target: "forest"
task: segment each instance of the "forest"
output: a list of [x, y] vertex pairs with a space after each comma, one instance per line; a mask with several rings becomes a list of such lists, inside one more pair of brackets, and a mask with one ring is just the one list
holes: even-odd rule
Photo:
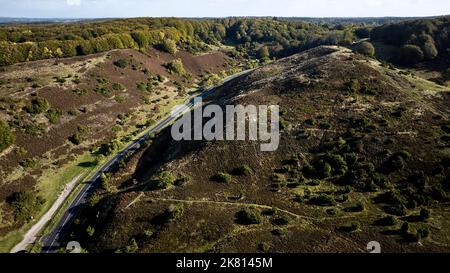
[[276, 57], [283, 57], [318, 45], [349, 44], [354, 38], [353, 24], [344, 27], [324, 25], [302, 21], [289, 21], [270, 18], [237, 18], [215, 19], [139, 18], [60, 24], [39, 24], [5, 25], [0, 28], [0, 67], [22, 62], [53, 58], [61, 58], [84, 55], [126, 48], [143, 49], [149, 46], [164, 46], [169, 41], [193, 53], [205, 50], [207, 45], [227, 44], [236, 46], [243, 52], [258, 56], [261, 44], [267, 45], [271, 56]]

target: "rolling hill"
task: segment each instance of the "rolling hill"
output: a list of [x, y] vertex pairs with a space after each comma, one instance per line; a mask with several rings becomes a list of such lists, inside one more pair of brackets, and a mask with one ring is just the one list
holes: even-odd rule
[[380, 241], [384, 252], [444, 252], [450, 250], [449, 226], [450, 122], [448, 99], [448, 88], [338, 46], [321, 46], [265, 65], [218, 88], [208, 102], [221, 105], [279, 105], [281, 110], [281, 139], [279, 149], [273, 153], [260, 151], [258, 141], [173, 141], [169, 128], [155, 136], [152, 143], [147, 149], [132, 157], [116, 172], [108, 174], [107, 187], [97, 190], [73, 227], [69, 240], [77, 240], [91, 252], [364, 252], [368, 241]]

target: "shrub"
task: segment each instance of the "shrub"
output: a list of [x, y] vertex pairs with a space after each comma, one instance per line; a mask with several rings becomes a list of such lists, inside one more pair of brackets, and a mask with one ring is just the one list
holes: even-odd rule
[[190, 182], [191, 181], [191, 177], [190, 176], [187, 176], [180, 178], [175, 181], [174, 184], [177, 186], [182, 186]]
[[289, 219], [285, 217], [281, 217], [274, 219], [273, 222], [274, 225], [288, 225], [289, 223]]
[[321, 194], [317, 196], [314, 196], [308, 201], [312, 204], [320, 206], [332, 206], [336, 205], [336, 202], [333, 196], [325, 194]]
[[335, 216], [338, 215], [339, 211], [337, 208], [330, 208], [326, 210], [326, 213], [331, 216]]
[[29, 123], [31, 124], [26, 124], [24, 128], [25, 133], [34, 136], [38, 136], [38, 137], [42, 136], [45, 130], [44, 127], [40, 124], [34, 124]]
[[186, 72], [183, 63], [181, 59], [177, 59], [170, 62], [165, 65], [167, 69], [170, 73], [181, 75], [186, 75]]
[[136, 31], [131, 33], [131, 36], [139, 47], [139, 49], [141, 49], [146, 48], [149, 44], [149, 34], [143, 31]]
[[287, 230], [285, 229], [277, 228], [271, 231], [271, 233], [275, 236], [282, 236], [286, 234], [287, 232]]
[[75, 145], [79, 145], [81, 144], [83, 140], [82, 136], [78, 133], [75, 134], [70, 137], [69, 136], [69, 141]]
[[95, 232], [95, 228], [91, 226], [89, 226], [86, 228], [86, 232], [89, 237], [92, 237], [93, 236]]
[[114, 60], [114, 65], [118, 67], [123, 69], [127, 67], [128, 65], [128, 61], [124, 59], [119, 59], [115, 61]]
[[155, 224], [160, 225], [164, 225], [168, 223], [172, 222], [178, 219], [183, 215], [184, 211], [184, 207], [181, 205], [170, 205], [168, 209], [167, 209], [161, 214], [155, 217], [152, 221]]
[[24, 160], [19, 163], [20, 165], [21, 166], [25, 168], [34, 168], [36, 166], [37, 162], [35, 159], [31, 158], [28, 158]]
[[438, 53], [438, 51], [436, 47], [434, 39], [430, 35], [426, 34], [423, 34], [418, 38], [423, 42], [422, 47], [421, 45], [424, 55], [425, 58], [431, 60], [437, 57]]
[[267, 46], [263, 46], [259, 49], [258, 53], [260, 60], [265, 61], [271, 60], [270, 59], [270, 54], [269, 50]]
[[160, 47], [162, 50], [171, 54], [175, 54], [177, 51], [177, 47], [176, 42], [170, 39], [164, 39], [160, 45]]
[[425, 221], [429, 219], [430, 218], [430, 214], [431, 214], [429, 210], [425, 208], [423, 208], [420, 210], [420, 214], [419, 216], [422, 221]]
[[401, 61], [402, 63], [411, 65], [416, 64], [424, 60], [424, 54], [420, 47], [413, 45], [407, 44], [401, 48], [400, 55]]
[[113, 90], [117, 91], [121, 91], [125, 90], [125, 86], [120, 83], [114, 83], [112, 87], [113, 89]]
[[409, 233], [410, 227], [409, 223], [408, 222], [404, 222], [401, 227], [400, 230], [401, 234], [406, 235]]
[[248, 176], [252, 174], [253, 172], [252, 168], [247, 165], [244, 165], [240, 167], [235, 169], [233, 172], [233, 174], [241, 176]]
[[123, 96], [116, 96], [115, 99], [116, 102], [120, 104], [124, 102], [125, 101], [125, 97]]
[[364, 55], [369, 56], [371, 57], [375, 55], [375, 49], [373, 45], [369, 42], [367, 42], [366, 41], [358, 44], [355, 49], [356, 52], [361, 54]]
[[4, 151], [7, 148], [15, 142], [15, 138], [8, 124], [0, 120], [0, 152]]
[[346, 232], [354, 232], [360, 229], [361, 228], [361, 224], [358, 222], [350, 222], [340, 227], [339, 229]]
[[156, 181], [156, 187], [159, 189], [166, 189], [172, 185], [173, 185], [176, 179], [175, 175], [171, 172], [167, 171], [163, 171], [157, 178]]
[[32, 99], [25, 108], [26, 111], [31, 114], [39, 114], [44, 112], [48, 110], [49, 106], [49, 105], [48, 101], [44, 98], [40, 97], [35, 97], [37, 98]]
[[231, 175], [227, 174], [229, 173], [224, 173], [223, 172], [219, 173], [213, 176], [212, 179], [214, 181], [222, 183], [229, 183], [231, 180]]
[[385, 211], [390, 214], [398, 216], [403, 216], [407, 214], [407, 209], [405, 205], [401, 204], [394, 204], [396, 205], [392, 205], [385, 208]]
[[320, 178], [328, 178], [332, 176], [332, 172], [333, 170], [330, 164], [328, 163], [324, 163], [322, 167], [318, 170], [318, 173], [317, 173]]
[[93, 90], [96, 92], [103, 95], [104, 96], [108, 97], [112, 96], [112, 92], [109, 88], [102, 86], [98, 86]]
[[46, 116], [48, 119], [52, 124], [56, 124], [59, 123], [61, 115], [62, 115], [62, 111], [58, 109], [57, 109], [52, 108], [47, 111]]
[[384, 217], [376, 221], [376, 224], [384, 226], [393, 226], [397, 224], [398, 222], [397, 218], [394, 216], [391, 215]]
[[419, 228], [417, 231], [416, 235], [417, 241], [421, 241], [419, 240], [429, 237], [430, 233], [430, 232], [429, 228], [425, 227], [423, 228]]
[[9, 202], [13, 208], [16, 221], [25, 221], [27, 222], [31, 220], [36, 213], [38, 213], [45, 201], [43, 198], [30, 191], [20, 191], [22, 192], [17, 192], [12, 195]]
[[238, 224], [245, 225], [249, 225], [260, 224], [262, 220], [260, 213], [252, 210], [244, 209], [236, 213], [236, 221]]
[[109, 179], [108, 175], [104, 173], [102, 173], [100, 177], [100, 181], [103, 189], [107, 191], [109, 191], [110, 188]]

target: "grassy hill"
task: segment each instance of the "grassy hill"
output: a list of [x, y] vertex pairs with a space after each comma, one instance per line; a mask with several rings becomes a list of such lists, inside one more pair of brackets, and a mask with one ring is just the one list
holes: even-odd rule
[[271, 63], [220, 87], [210, 101], [221, 104], [266, 105], [278, 104], [281, 109], [281, 140], [279, 149], [272, 153], [259, 152], [259, 142], [243, 141], [172, 141], [169, 128], [156, 136], [149, 148], [132, 158], [118, 171], [110, 175], [108, 190], [100, 189], [91, 197], [89, 204], [73, 227], [72, 239], [79, 240], [88, 251], [155, 252], [364, 252], [368, 241], [380, 241], [384, 252], [437, 252], [450, 250], [448, 203], [449, 199], [449, 135], [448, 88], [426, 80], [402, 70], [396, 69], [342, 47], [322, 46]]
[[229, 57], [228, 49], [218, 49], [196, 55], [183, 51], [171, 54], [151, 48], [141, 52], [131, 49], [116, 50], [87, 56], [31, 62], [4, 67], [0, 75], [0, 119], [2, 123], [2, 135], [5, 127], [13, 136], [13, 142], [9, 141], [6, 147], [0, 151], [0, 236], [6, 238], [13, 232], [23, 229], [25, 224], [31, 222], [49, 208], [59, 193], [68, 182], [79, 175], [86, 176], [96, 167], [117, 150], [169, 112], [173, 106], [185, 100], [192, 91], [218, 81], [226, 75], [240, 69], [241, 59]]

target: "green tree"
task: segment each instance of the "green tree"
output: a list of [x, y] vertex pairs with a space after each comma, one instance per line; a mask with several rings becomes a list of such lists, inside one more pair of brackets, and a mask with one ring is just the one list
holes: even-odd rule
[[259, 57], [262, 61], [266, 62], [266, 61], [270, 60], [270, 54], [269, 50], [267, 46], [262, 46], [259, 50]]
[[177, 47], [176, 42], [170, 39], [164, 39], [161, 44], [160, 46], [162, 50], [171, 54], [175, 54], [177, 51]]
[[40, 97], [36, 97], [29, 102], [25, 109], [28, 113], [33, 114], [39, 114], [44, 112], [48, 110], [49, 109], [49, 105], [48, 101], [44, 98]]
[[402, 63], [411, 65], [416, 64], [424, 60], [424, 54], [420, 47], [419, 47], [415, 45], [407, 44], [401, 48], [400, 55], [401, 61]]
[[4, 151], [7, 148], [15, 142], [15, 138], [8, 124], [1, 120], [0, 121], [0, 152]]
[[136, 31], [131, 33], [131, 36], [137, 44], [140, 50], [141, 50], [149, 46], [149, 38], [148, 33], [147, 33], [143, 31]]
[[372, 57], [375, 55], [375, 49], [371, 42], [366, 42], [366, 41], [358, 44], [355, 49], [356, 51], [357, 52], [363, 55], [369, 56]]

